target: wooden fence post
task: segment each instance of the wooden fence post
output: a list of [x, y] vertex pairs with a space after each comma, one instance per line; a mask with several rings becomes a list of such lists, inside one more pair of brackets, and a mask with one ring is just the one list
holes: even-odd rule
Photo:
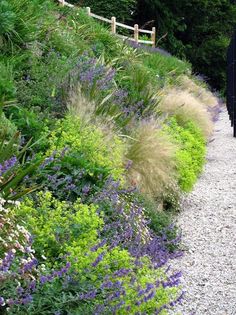
[[153, 41], [152, 47], [154, 47], [155, 49], [156, 43], [156, 27], [153, 27], [152, 30], [152, 43]]
[[86, 7], [87, 14], [90, 16], [91, 14], [91, 8], [90, 7]]
[[111, 22], [112, 33], [115, 34], [116, 34], [116, 17], [112, 17], [111, 20], [112, 24]]
[[134, 26], [134, 39], [136, 43], [138, 43], [139, 37], [139, 26], [140, 25], [136, 24]]

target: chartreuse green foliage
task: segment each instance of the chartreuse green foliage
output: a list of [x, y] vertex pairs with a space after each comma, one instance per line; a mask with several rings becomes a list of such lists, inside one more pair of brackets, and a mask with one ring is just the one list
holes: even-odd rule
[[68, 147], [68, 158], [72, 164], [73, 162], [73, 156], [78, 167], [84, 168], [93, 175], [97, 171], [100, 169], [106, 170], [107, 174], [111, 175], [116, 179], [122, 178], [123, 170], [123, 160], [124, 146], [120, 138], [111, 133], [106, 137], [101, 129], [100, 129], [95, 126], [84, 124], [79, 117], [73, 117], [70, 115], [58, 122], [57, 127], [52, 133], [49, 139], [50, 148], [48, 152], [48, 156], [55, 151], [61, 151]]
[[200, 128], [190, 121], [185, 124], [184, 126], [180, 126], [177, 121], [174, 117], [169, 120], [168, 125], [164, 129], [167, 133], [171, 135], [173, 142], [179, 146], [179, 149], [176, 154], [177, 166], [179, 177], [179, 184], [183, 191], [190, 191], [192, 188], [202, 170], [205, 161], [206, 147], [206, 141]]
[[[45, 262], [50, 266], [56, 266], [65, 254], [69, 253], [68, 259], [71, 261], [72, 269], [78, 276], [78, 282], [74, 287], [75, 292], [71, 291], [70, 298], [66, 300], [62, 299], [63, 303], [59, 302], [57, 294], [62, 294], [57, 286], [51, 286], [50, 290], [44, 289], [45, 296], [41, 304], [37, 297], [37, 292], [34, 301], [38, 311], [42, 308], [47, 310], [46, 314], [50, 314], [50, 311], [58, 309], [62, 311], [68, 311], [72, 314], [82, 314], [82, 310], [86, 310], [88, 315], [93, 313], [90, 308], [100, 302], [104, 304], [104, 293], [99, 291], [105, 276], [113, 282], [120, 280], [127, 293], [123, 298], [123, 307], [119, 310], [117, 314], [134, 314], [138, 311], [144, 311], [148, 314], [153, 314], [154, 310], [168, 303], [171, 299], [175, 299], [178, 292], [178, 288], [164, 288], [161, 284], [155, 291], [155, 298], [151, 299], [142, 305], [135, 304], [135, 301], [139, 300], [136, 285], [141, 289], [145, 289], [147, 284], [153, 283], [158, 280], [166, 280], [162, 269], [152, 269], [148, 258], [144, 258], [141, 266], [136, 266], [134, 260], [128, 252], [124, 249], [117, 247], [110, 249], [105, 245], [96, 250], [91, 251], [91, 248], [99, 242], [98, 232], [102, 230], [104, 223], [101, 213], [99, 216], [96, 211], [96, 206], [82, 204], [79, 199], [72, 205], [69, 203], [59, 201], [53, 198], [50, 192], [42, 193], [37, 194], [36, 203], [30, 199], [26, 199], [19, 207], [15, 209], [15, 215], [19, 218], [24, 218], [25, 224], [34, 236], [34, 247], [36, 250], [36, 256], [46, 255], [49, 260]], [[76, 299], [74, 295], [78, 296], [89, 288], [89, 285], [91, 290], [92, 284], [97, 291], [96, 301], [91, 300], [87, 308], [82, 301], [76, 303]], [[128, 269], [131, 271], [127, 275], [114, 278], [114, 273], [121, 269]], [[92, 267], [97, 255], [103, 253], [103, 258], [97, 265]], [[131, 306], [127, 312], [126, 308], [127, 306]], [[69, 294], [66, 289], [64, 294]], [[134, 275], [136, 280], [132, 282]], [[160, 314], [166, 314], [165, 310]]]
[[89, 250], [89, 248], [95, 245], [98, 237], [98, 230], [101, 230], [103, 226], [103, 219], [96, 214], [96, 206], [81, 204], [80, 200], [76, 201], [73, 205], [66, 202], [55, 199], [50, 192], [38, 193], [36, 204], [32, 199], [28, 198], [21, 204], [20, 208], [16, 210], [18, 216], [25, 218], [25, 221], [35, 237], [34, 246], [37, 252], [46, 256], [52, 264], [60, 255], [64, 255], [69, 251], [71, 254], [71, 260], [80, 256], [79, 263], [80, 268], [89, 263], [86, 261], [95, 258], [94, 254], [90, 257], [86, 257], [85, 253]]
[[54, 130], [48, 138], [48, 149], [46, 153], [46, 161], [38, 172], [37, 183], [43, 186], [54, 193], [52, 194], [61, 200], [69, 200], [73, 202], [79, 197], [84, 201], [102, 189], [106, 181], [110, 178], [124, 183], [124, 161], [125, 143], [122, 138], [117, 136], [111, 128], [109, 129], [108, 125], [103, 124], [103, 129], [99, 123], [92, 125], [82, 119], [74, 113], [74, 117], [70, 113], [63, 119], [57, 122]]

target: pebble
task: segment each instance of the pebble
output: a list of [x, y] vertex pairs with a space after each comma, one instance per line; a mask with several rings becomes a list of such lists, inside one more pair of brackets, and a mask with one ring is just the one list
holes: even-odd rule
[[236, 139], [232, 135], [232, 130], [226, 109], [224, 109], [215, 125], [215, 130], [212, 138], [215, 141], [209, 141], [206, 163], [204, 171], [196, 185], [192, 193], [184, 197], [182, 204], [183, 210], [178, 219], [178, 224], [182, 232], [183, 236], [182, 242], [185, 253], [183, 257], [172, 262], [172, 269], [183, 270], [183, 289], [187, 292], [182, 305], [177, 306], [174, 312], [170, 310], [170, 314], [197, 315], [236, 315]]

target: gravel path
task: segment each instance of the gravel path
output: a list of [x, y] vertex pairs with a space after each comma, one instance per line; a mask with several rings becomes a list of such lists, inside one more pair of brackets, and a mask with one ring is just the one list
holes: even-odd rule
[[183, 245], [186, 250], [184, 257], [179, 260], [175, 261], [174, 265], [183, 271], [183, 284], [186, 291], [186, 300], [175, 314], [192, 315], [236, 315], [236, 139], [232, 137], [232, 129], [226, 111], [223, 110], [218, 121], [215, 126], [214, 134], [208, 148], [207, 161], [204, 172], [195, 187], [193, 192], [183, 201], [183, 210], [178, 220], [178, 224], [182, 230], [183, 236]]

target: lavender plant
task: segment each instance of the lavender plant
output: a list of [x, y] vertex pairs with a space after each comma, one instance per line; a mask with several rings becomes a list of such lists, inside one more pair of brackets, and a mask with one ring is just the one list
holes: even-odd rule
[[95, 115], [111, 115], [118, 125], [124, 127], [134, 118], [139, 119], [141, 115], [145, 116], [145, 113], [156, 105], [156, 103], [149, 92], [147, 94], [144, 85], [141, 89], [143, 92], [143, 97], [139, 95], [134, 96], [133, 94], [132, 81], [127, 89], [118, 86], [117, 83], [119, 75], [118, 75], [116, 70], [101, 63], [98, 59], [90, 57], [88, 53], [86, 53], [80, 57], [75, 68], [71, 71], [68, 79], [69, 83], [69, 89], [72, 90], [74, 95], [76, 94], [76, 89], [78, 89], [77, 82], [80, 82], [82, 91], [89, 100], [96, 100], [96, 104]]
[[40, 265], [38, 260], [35, 255], [35, 251], [33, 247], [33, 238], [27, 229], [14, 216], [11, 209], [19, 206], [19, 202], [6, 201], [1, 198], [0, 201], [0, 293], [0, 314], [10, 314], [25, 307], [33, 302], [33, 297], [36, 293], [47, 282], [51, 283], [55, 280], [63, 278], [70, 268], [70, 264], [68, 261], [61, 269], [55, 270], [46, 270], [45, 265]]
[[[36, 254], [43, 253], [48, 256], [51, 264], [69, 253], [68, 259], [71, 264], [71, 272], [63, 283], [63, 288], [59, 286], [47, 287], [35, 297], [33, 309], [46, 309], [45, 314], [51, 314], [55, 312], [68, 312], [72, 314], [79, 314], [83, 312], [87, 314], [108, 314], [112, 313], [123, 314], [134, 314], [138, 312], [142, 313], [148, 310], [148, 314], [164, 314], [164, 310], [170, 308], [182, 299], [182, 294], [178, 288], [179, 284], [180, 273], [170, 273], [167, 267], [160, 267], [164, 262], [159, 262], [159, 266], [153, 264], [147, 253], [143, 255], [132, 252], [131, 246], [128, 252], [124, 247], [124, 240], [111, 244], [108, 239], [103, 237], [105, 228], [102, 211], [99, 215], [94, 205], [82, 205], [79, 200], [75, 204], [60, 202], [52, 197], [50, 193], [41, 193], [36, 205], [33, 201], [28, 199], [17, 211], [17, 217], [24, 217], [27, 225], [34, 234]], [[49, 277], [42, 277], [41, 281], [47, 283]], [[43, 305], [39, 304], [43, 295]], [[128, 242], [131, 240], [127, 234]], [[146, 234], [144, 238], [149, 238]]]
[[[88, 53], [84, 53], [78, 60], [75, 68], [70, 72], [68, 80], [69, 82], [69, 89], [75, 89], [77, 86], [78, 79], [81, 85], [83, 93], [88, 97], [88, 99], [92, 100], [96, 99], [98, 106], [104, 99], [106, 97], [110, 94], [112, 94], [115, 88], [115, 83], [114, 79], [116, 71], [110, 67], [104, 65], [95, 58], [89, 57]], [[97, 111], [105, 111], [104, 105], [103, 103], [103, 108], [97, 108]]]
[[[106, 183], [105, 187], [101, 193], [98, 193], [93, 202], [98, 203], [100, 211], [105, 211], [106, 216], [104, 229], [102, 233], [103, 237], [108, 240], [109, 246], [112, 248], [119, 245], [129, 250], [132, 256], [138, 259], [144, 256], [148, 256], [152, 262], [155, 269], [166, 264], [171, 259], [178, 257], [182, 254], [177, 245], [179, 244], [180, 238], [178, 235], [170, 240], [168, 236], [175, 227], [171, 225], [160, 231], [160, 235], [158, 237], [149, 227], [149, 221], [145, 214], [147, 213], [136, 196], [135, 192], [135, 188], [123, 189], [119, 182], [109, 179]], [[175, 251], [171, 252], [169, 251], [170, 245], [175, 245]]]

